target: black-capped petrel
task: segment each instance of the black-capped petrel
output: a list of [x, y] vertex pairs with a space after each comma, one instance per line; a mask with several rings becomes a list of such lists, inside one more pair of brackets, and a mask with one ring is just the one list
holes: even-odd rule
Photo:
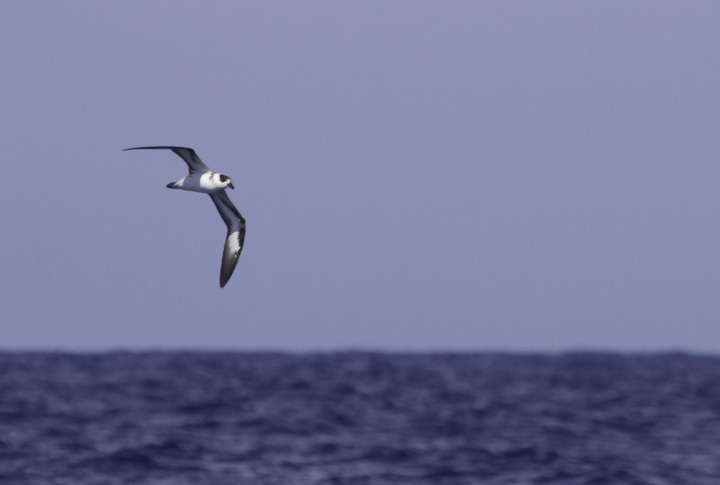
[[189, 175], [176, 182], [167, 184], [168, 188], [199, 192], [209, 194], [219, 213], [227, 227], [227, 236], [224, 248], [220, 276], [220, 288], [224, 287], [230, 278], [235, 268], [244, 243], [246, 223], [243, 217], [230, 200], [225, 191], [227, 187], [234, 189], [231, 177], [211, 171], [201, 160], [191, 148], [168, 146], [151, 146], [124, 149], [124, 151], [146, 149], [169, 149], [182, 158], [189, 167]]

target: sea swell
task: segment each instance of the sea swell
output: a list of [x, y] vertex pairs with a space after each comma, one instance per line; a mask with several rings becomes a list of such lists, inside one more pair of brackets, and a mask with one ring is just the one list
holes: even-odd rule
[[685, 355], [562, 354], [558, 355], [339, 353], [311, 354], [153, 352], [92, 354], [0, 353], [0, 481], [5, 484], [441, 484], [720, 484], [720, 358]]

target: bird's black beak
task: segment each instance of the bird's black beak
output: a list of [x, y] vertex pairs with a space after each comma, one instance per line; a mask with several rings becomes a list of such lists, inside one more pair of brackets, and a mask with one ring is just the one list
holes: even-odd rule
[[228, 187], [234, 190], [234, 187], [232, 183], [230, 183], [229, 182]]

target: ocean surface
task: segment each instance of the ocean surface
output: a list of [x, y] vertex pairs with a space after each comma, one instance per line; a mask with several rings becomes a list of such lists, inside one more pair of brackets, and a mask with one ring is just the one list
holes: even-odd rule
[[4, 485], [63, 484], [414, 484], [662, 484], [683, 485], [720, 484], [720, 358], [688, 355], [563, 354], [559, 355], [334, 353], [308, 354], [158, 352], [90, 354], [0, 353], [0, 483]]

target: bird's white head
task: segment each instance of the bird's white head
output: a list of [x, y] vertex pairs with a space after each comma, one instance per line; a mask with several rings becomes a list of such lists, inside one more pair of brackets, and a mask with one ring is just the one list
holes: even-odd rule
[[230, 177], [220, 174], [220, 181], [223, 188], [229, 188], [234, 190], [234, 187], [232, 183], [232, 179]]

